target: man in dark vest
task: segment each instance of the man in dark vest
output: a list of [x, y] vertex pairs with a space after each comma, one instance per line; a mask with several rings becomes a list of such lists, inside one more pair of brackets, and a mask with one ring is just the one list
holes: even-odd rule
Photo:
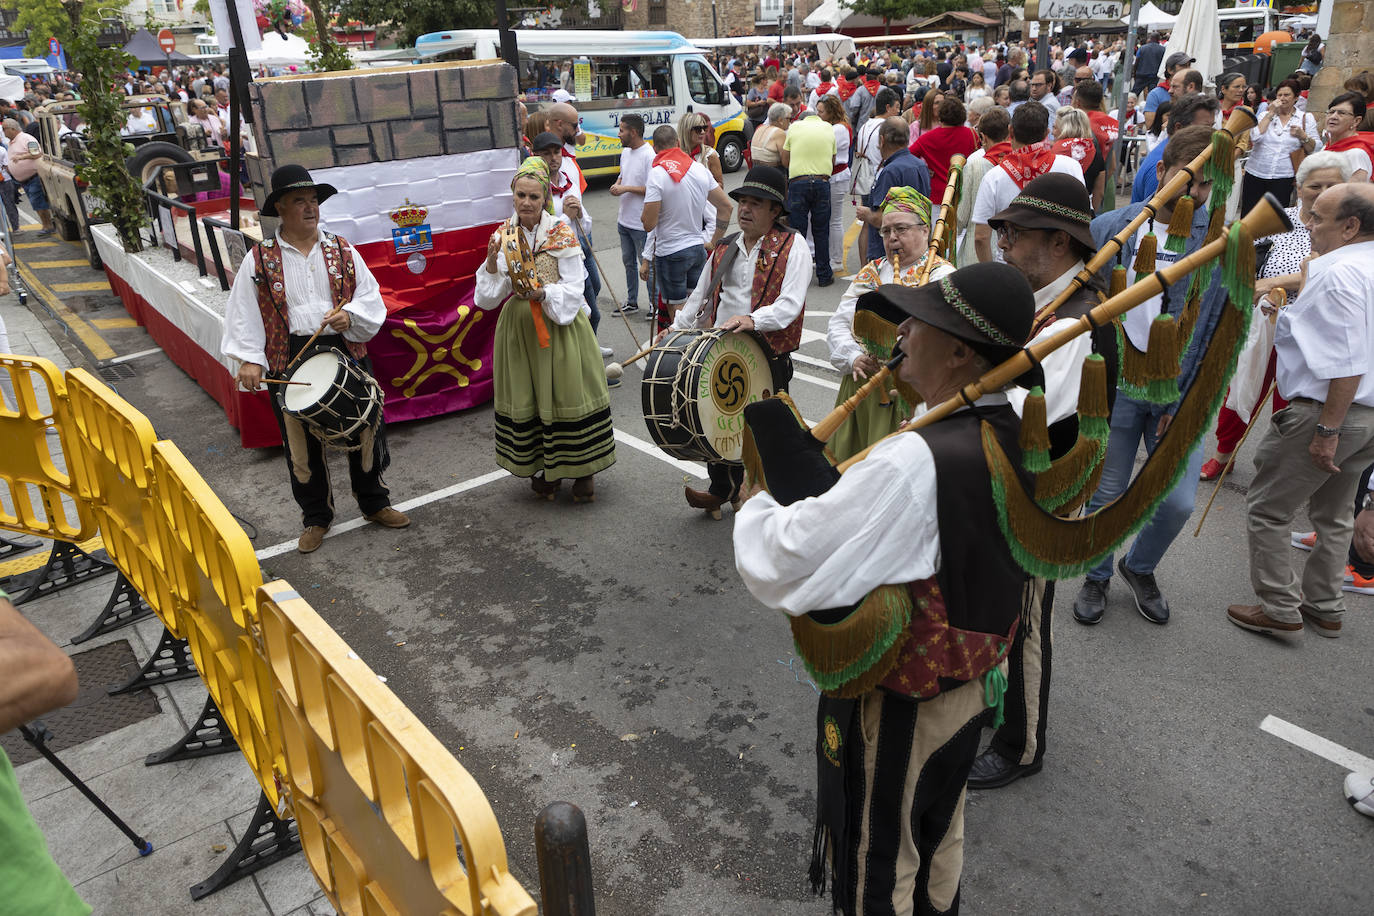
[[[722, 239], [712, 252], [708, 271], [704, 271], [669, 330], [719, 327], [729, 331], [756, 331], [765, 341], [774, 391], [786, 391], [794, 370], [790, 355], [800, 344], [806, 291], [812, 279], [812, 258], [803, 238], [797, 245], [798, 234], [786, 225], [787, 179], [779, 169], [767, 166], [753, 166], [740, 187], [728, 193], [738, 202], [739, 232]], [[720, 507], [726, 502], [737, 503], [743, 476], [743, 466], [711, 461], [707, 466], [711, 483], [708, 492], [685, 487], [686, 503], [719, 518]]]
[[[1071, 285], [1097, 247], [1088, 228], [1094, 214], [1085, 184], [1069, 175], [1050, 173], [1031, 180], [1005, 209], [988, 220], [1006, 263], [1020, 271], [1033, 288], [1036, 313], [1031, 342], [1051, 337], [1099, 304], [1096, 283], [1079, 288], [1053, 312], [1049, 307]], [[968, 780], [971, 789], [995, 788], [1041, 770], [1045, 749], [1046, 719], [1052, 660], [1052, 612], [1055, 582], [1037, 579], [1038, 613], [1016, 633], [1009, 658], [1009, 685], [1005, 700], [1005, 722], [995, 732], [990, 747], [975, 761]], [[1042, 362], [1052, 461], [1070, 451], [1079, 436], [1077, 409], [1083, 360], [1095, 352], [1106, 361], [1108, 410], [1115, 393], [1118, 356], [1114, 326], [1108, 324], [1052, 352]], [[1014, 405], [1025, 398], [1024, 388], [1012, 391]]]
[[[888, 437], [821, 495], [783, 505], [765, 492], [748, 492], [734, 528], [735, 564], [751, 593], [767, 606], [832, 625], [872, 592], [909, 595], [909, 621], [893, 642], [875, 637], [871, 648], [855, 642], [862, 627], [834, 626], [810, 647], [799, 638], [796, 643], [811, 669], [811, 652], [859, 659], [851, 679], [822, 695], [818, 712], [818, 826], [812, 860], [812, 886], [821, 889], [829, 863], [834, 907], [845, 914], [957, 913], [963, 859], [965, 782], [978, 750], [980, 727], [994, 717], [1005, 682], [1006, 657], [1029, 595], [1029, 577], [1016, 563], [999, 529], [991, 476], [983, 454], [982, 429], [986, 426], [1019, 469], [1019, 421], [1004, 392], [991, 392], [936, 423]], [[1031, 334], [1033, 294], [1023, 275], [1003, 263], [969, 266], [919, 288], [888, 284], [866, 295], [858, 306], [899, 316], [900, 376], [930, 405], [939, 405], [1019, 350]]]
[[[337, 192], [333, 186], [314, 183], [305, 167], [285, 164], [271, 175], [271, 189], [259, 213], [281, 220], [276, 235], [253, 247], [236, 275], [226, 310], [222, 351], [241, 363], [236, 381], [249, 392], [262, 389], [264, 376], [280, 379], [317, 330], [323, 329], [313, 346], [337, 349], [372, 374], [365, 343], [379, 331], [387, 313], [378, 285], [362, 258], [344, 239], [319, 228], [319, 205]], [[284, 414], [274, 391], [269, 399], [281, 430], [293, 496], [302, 510], [304, 530], [298, 541], [299, 552], [310, 553], [319, 547], [333, 519], [334, 506], [323, 444], [297, 418]], [[410, 519], [390, 506], [389, 491], [382, 476], [389, 463], [384, 424], [379, 417], [376, 429], [363, 431], [360, 447], [348, 451], [351, 488], [365, 519], [385, 527], [404, 528]]]

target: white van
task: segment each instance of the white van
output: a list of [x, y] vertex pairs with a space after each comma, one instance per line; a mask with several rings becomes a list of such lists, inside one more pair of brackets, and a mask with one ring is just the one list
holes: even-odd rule
[[[562, 66], [569, 60], [573, 63], [574, 97], [587, 141], [575, 151], [585, 175], [612, 175], [618, 172], [621, 146], [618, 137], [619, 117], [632, 113], [644, 118], [647, 137], [658, 124], [675, 124], [683, 114], [695, 111], [709, 116], [714, 127], [715, 143], [724, 171], [733, 172], [742, 166], [751, 131], [744, 111], [699, 48], [678, 33], [661, 31], [553, 30], [514, 30], [520, 57], [520, 85], [531, 111], [550, 101]], [[420, 35], [415, 48], [418, 61], [500, 58], [498, 30], [454, 30]]]

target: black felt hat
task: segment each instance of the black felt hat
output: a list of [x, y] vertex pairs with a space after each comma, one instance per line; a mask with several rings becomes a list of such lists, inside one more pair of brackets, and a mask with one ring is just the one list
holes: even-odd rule
[[774, 202], [786, 209], [788, 181], [786, 176], [780, 169], [765, 165], [756, 165], [751, 167], [741, 186], [729, 192], [730, 196], [737, 201], [744, 195]]
[[282, 195], [290, 191], [302, 189], [316, 189], [319, 204], [323, 202], [337, 193], [337, 189], [331, 185], [314, 182], [306, 168], [300, 165], [288, 164], [275, 169], [270, 178], [271, 190], [259, 211], [260, 215], [270, 217], [278, 217], [278, 213], [276, 205]]
[[1026, 278], [1015, 268], [999, 262], [985, 262], [964, 267], [947, 276], [918, 287], [887, 283], [860, 297], [857, 307], [873, 311], [897, 325], [907, 317], [913, 317], [970, 344], [974, 350], [995, 365], [1011, 357], [1025, 345], [1030, 337], [1035, 309], [1034, 294]]
[[988, 220], [989, 227], [996, 232], [1005, 221], [1026, 229], [1062, 230], [1091, 252], [1097, 249], [1089, 227], [1093, 217], [1090, 199], [1085, 185], [1075, 177], [1060, 173], [1048, 173], [1031, 180], [1010, 203], [1007, 207]]

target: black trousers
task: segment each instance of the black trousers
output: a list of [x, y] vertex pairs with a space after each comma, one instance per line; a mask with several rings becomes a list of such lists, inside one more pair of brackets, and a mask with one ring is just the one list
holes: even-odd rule
[[1034, 611], [1030, 626], [1018, 626], [1008, 657], [1008, 683], [1004, 699], [1004, 722], [992, 737], [991, 748], [1003, 757], [1019, 765], [1027, 765], [1041, 760], [1045, 753], [1046, 725], [1052, 662], [1052, 613], [1055, 590], [1055, 581], [1037, 580], [1036, 584], [1043, 586], [1038, 608]]
[[1293, 194], [1295, 178], [1291, 176], [1286, 178], [1268, 179], [1259, 178], [1246, 172], [1243, 177], [1240, 215], [1246, 214], [1263, 199], [1265, 192], [1273, 193], [1283, 208], [1290, 205]]
[[[739, 464], [723, 462], [707, 462], [707, 471], [710, 482], [709, 493], [723, 500], [731, 500], [738, 492], [744, 481], [744, 467]], [[790, 354], [785, 353], [777, 356], [770, 356], [768, 360], [774, 392], [787, 391], [794, 370]]]
[[[281, 433], [293, 498], [301, 509], [303, 527], [329, 527], [334, 516], [334, 506], [328, 466], [321, 441], [296, 419], [283, 414], [275, 391], [271, 391], [269, 399]], [[383, 473], [390, 464], [383, 420], [379, 425], [371, 448], [347, 452], [352, 493], [363, 515], [371, 515], [390, 505], [389, 490], [383, 480]], [[309, 336], [292, 334], [289, 339], [291, 358], [295, 357], [309, 340]], [[342, 338], [337, 335], [321, 335], [316, 341], [345, 353]], [[372, 370], [370, 359], [364, 357], [360, 364], [370, 375]]]
[[[1374, 577], [1374, 564], [1363, 559], [1356, 551], [1353, 541], [1349, 549], [1349, 561], [1355, 572], [1364, 577]], [[1366, 492], [1370, 487], [1371, 477], [1374, 473], [1374, 464], [1364, 470], [1355, 498], [1355, 512], [1357, 516], [1360, 511], [1360, 507]]]

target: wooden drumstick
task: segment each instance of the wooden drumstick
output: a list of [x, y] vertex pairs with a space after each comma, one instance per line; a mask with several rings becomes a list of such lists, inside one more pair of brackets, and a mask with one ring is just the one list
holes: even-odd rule
[[264, 384], [292, 385], [309, 386], [313, 383], [308, 382], [296, 381], [281, 379], [270, 379], [267, 378], [259, 380]]

